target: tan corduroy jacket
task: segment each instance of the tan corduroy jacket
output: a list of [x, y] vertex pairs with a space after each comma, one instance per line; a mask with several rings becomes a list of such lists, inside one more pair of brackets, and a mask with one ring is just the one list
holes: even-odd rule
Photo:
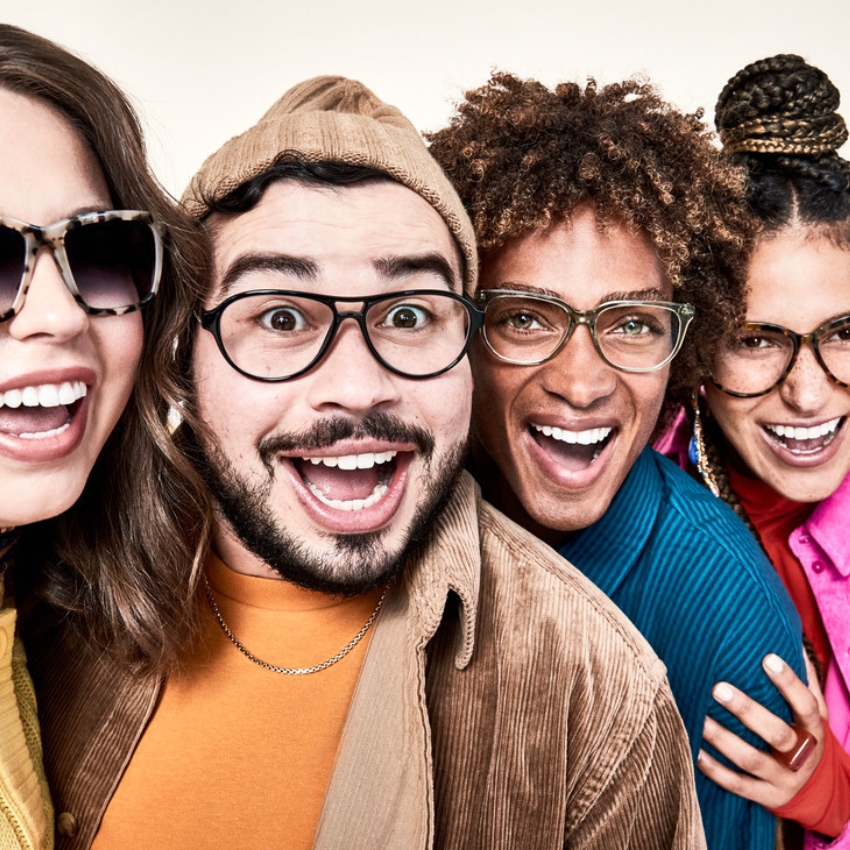
[[[407, 566], [403, 578], [393, 589], [376, 624], [352, 702], [314, 843], [317, 849], [370, 848], [422, 849], [589, 848], [650, 850], [704, 847], [688, 743], [660, 663], [646, 642], [608, 599], [554, 552], [480, 500], [476, 485], [465, 475], [428, 548]], [[160, 684], [129, 679], [104, 658], [98, 659], [54, 634], [52, 655], [34, 670], [41, 705], [47, 767], [58, 814], [58, 848], [89, 848], [112, 792], [156, 704]]]

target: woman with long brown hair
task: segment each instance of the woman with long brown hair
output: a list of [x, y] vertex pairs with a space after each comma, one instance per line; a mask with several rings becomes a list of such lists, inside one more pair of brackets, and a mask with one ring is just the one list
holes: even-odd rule
[[[102, 73], [53, 43], [13, 26], [0, 25], [0, 558], [5, 576], [5, 600], [0, 616], [0, 848], [52, 847], [52, 813], [42, 768], [34, 699], [20, 641], [15, 636], [16, 611], [12, 597], [31, 599], [34, 592], [61, 607], [89, 637], [138, 660], [170, 657], [160, 610], [182, 617], [173, 607], [178, 581], [157, 592], [154, 578], [112, 563], [121, 543], [126, 512], [141, 509], [146, 469], [134, 465], [140, 448], [152, 439], [144, 423], [155, 414], [141, 408], [132, 389], [138, 372], [145, 381], [151, 371], [144, 366], [157, 352], [157, 287], [180, 288], [203, 265], [204, 252], [198, 236], [155, 181], [148, 168], [139, 123], [125, 97]], [[183, 553], [180, 540], [171, 539], [166, 569]], [[161, 528], [152, 516], [152, 534]]]

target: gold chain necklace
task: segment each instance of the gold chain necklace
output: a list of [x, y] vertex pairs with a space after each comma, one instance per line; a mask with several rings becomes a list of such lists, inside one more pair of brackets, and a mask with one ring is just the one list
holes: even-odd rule
[[215, 601], [206, 573], [203, 574], [204, 587], [207, 600], [223, 632], [242, 654], [255, 664], [269, 671], [281, 674], [299, 676], [319, 672], [335, 664], [352, 651], [366, 634], [374, 622], [384, 602], [389, 586], [385, 588], [373, 612], [365, 624], [355, 637], [339, 652], [329, 659], [317, 665], [305, 668], [289, 668], [273, 665], [254, 656], [235, 636], [224, 619], [218, 606]]

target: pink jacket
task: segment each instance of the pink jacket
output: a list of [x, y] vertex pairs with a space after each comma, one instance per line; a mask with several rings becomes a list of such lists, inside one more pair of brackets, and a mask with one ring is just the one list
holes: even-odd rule
[[[789, 539], [789, 545], [803, 567], [815, 597], [833, 653], [827, 675], [824, 693], [829, 711], [830, 726], [839, 742], [850, 753], [850, 535], [847, 530], [850, 519], [850, 473], [835, 492], [817, 506], [806, 523], [794, 530]], [[807, 833], [805, 848], [850, 848], [850, 826], [846, 826], [840, 837], [828, 844]]]

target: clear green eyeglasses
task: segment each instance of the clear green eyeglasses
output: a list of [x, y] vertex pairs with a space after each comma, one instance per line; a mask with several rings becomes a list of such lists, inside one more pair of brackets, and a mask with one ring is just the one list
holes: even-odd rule
[[494, 289], [479, 292], [475, 299], [485, 312], [482, 334], [488, 348], [499, 360], [518, 365], [539, 365], [555, 357], [568, 341], [579, 324], [587, 325], [597, 352], [607, 364], [621, 371], [639, 373], [660, 369], [672, 360], [680, 349], [695, 311], [690, 304], [643, 300], [626, 300], [606, 302], [589, 311], [577, 310], [555, 296], [509, 290]]

